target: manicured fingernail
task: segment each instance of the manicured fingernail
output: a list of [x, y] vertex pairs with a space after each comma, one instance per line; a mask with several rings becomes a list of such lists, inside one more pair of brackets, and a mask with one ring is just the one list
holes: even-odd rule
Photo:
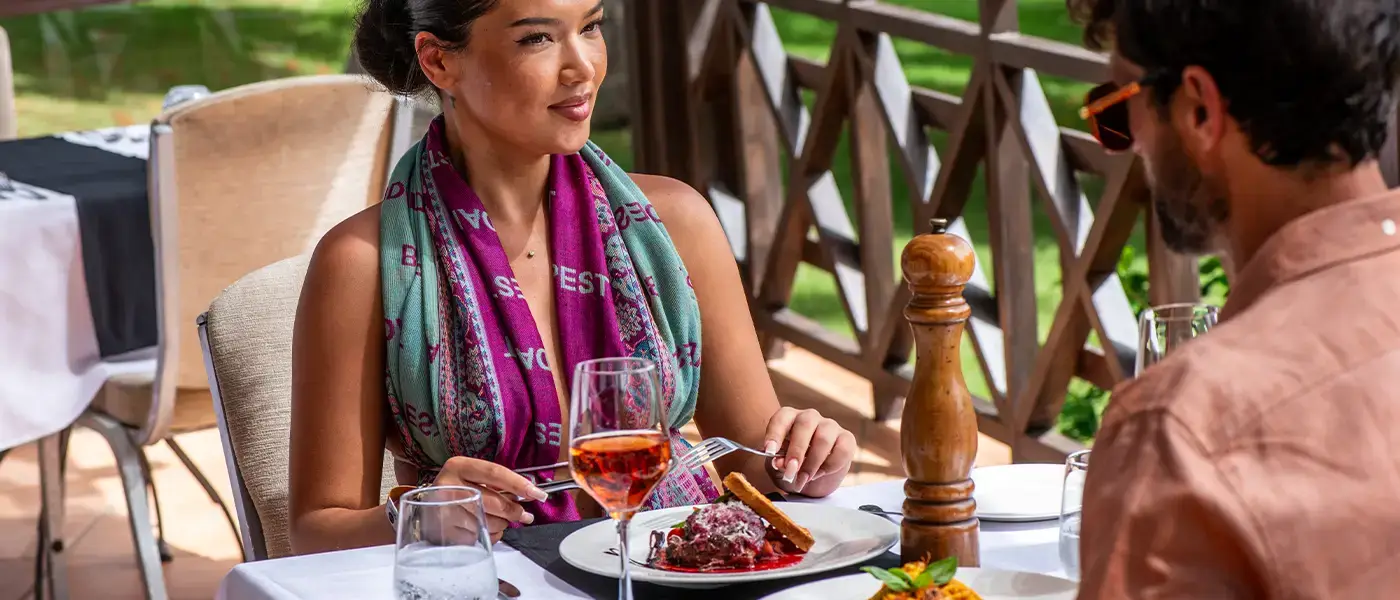
[[548, 500], [548, 494], [538, 487], [531, 485], [527, 490], [530, 497], [540, 501]]
[[779, 447], [779, 443], [775, 441], [770, 440], [765, 443], [763, 450], [766, 453], [771, 454], [776, 452]]
[[800, 468], [800, 461], [796, 459], [786, 461], [783, 480], [787, 483], [792, 484]]
[[527, 511], [523, 513], [523, 515], [520, 521], [523, 524], [528, 525], [532, 524], [535, 520], [535, 516], [531, 513]]
[[811, 477], [806, 473], [801, 473], [796, 477], [795, 487], [799, 490], [803, 489], [808, 482], [810, 481]]

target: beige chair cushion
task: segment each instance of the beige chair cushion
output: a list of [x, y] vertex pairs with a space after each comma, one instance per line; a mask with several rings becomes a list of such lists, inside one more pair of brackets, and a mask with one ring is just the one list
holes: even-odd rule
[[[304, 255], [270, 265], [239, 280], [220, 295], [208, 309], [207, 330], [211, 356], [224, 413], [229, 439], [238, 477], [257, 511], [269, 559], [290, 555], [288, 506], [289, 440], [291, 412], [291, 347], [295, 314], [308, 260]], [[380, 500], [394, 484], [394, 470], [389, 454], [385, 454]]]
[[329, 228], [378, 201], [384, 192], [394, 102], [390, 94], [374, 91], [365, 77], [336, 75], [290, 78], [242, 86], [175, 108], [160, 118], [170, 126], [172, 160], [157, 159], [157, 169], [173, 169], [173, 201], [161, 211], [162, 230], [175, 232], [170, 247], [158, 247], [159, 252], [175, 252], [164, 281], [174, 283], [167, 306], [175, 306], [172, 334], [178, 336], [179, 350], [176, 386], [190, 388], [206, 386], [205, 372], [194, 320], [218, 293], [238, 278], [273, 262], [310, 252]]
[[[133, 428], [139, 429], [146, 423], [153, 400], [153, 372], [142, 372], [117, 375], [106, 382], [93, 401], [91, 407]], [[211, 395], [208, 389], [179, 388], [176, 394], [176, 403], [169, 432], [175, 434], [211, 428], [217, 425]]]

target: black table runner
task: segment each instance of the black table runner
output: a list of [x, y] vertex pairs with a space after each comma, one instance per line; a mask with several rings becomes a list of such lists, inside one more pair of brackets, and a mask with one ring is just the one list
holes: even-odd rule
[[[543, 525], [506, 530], [502, 541], [519, 551], [540, 567], [593, 598], [600, 600], [617, 598], [618, 579], [585, 572], [570, 565], [559, 555], [559, 546], [567, 536], [584, 527], [607, 519], [591, 519], [574, 522]], [[663, 586], [634, 580], [633, 585], [635, 600], [712, 600], [719, 597], [728, 600], [757, 600], [771, 594], [813, 581], [859, 573], [861, 566], [894, 567], [900, 564], [899, 557], [890, 551], [866, 563], [809, 576], [736, 584], [719, 588], [701, 589], [686, 589]]]
[[155, 266], [147, 189], [147, 161], [53, 137], [0, 142], [0, 171], [14, 181], [76, 197], [76, 207], [88, 297], [101, 356], [108, 357], [157, 344]]

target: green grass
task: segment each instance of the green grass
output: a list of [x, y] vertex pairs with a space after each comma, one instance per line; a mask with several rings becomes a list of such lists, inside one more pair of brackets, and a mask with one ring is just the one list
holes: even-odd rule
[[[278, 77], [342, 71], [351, 33], [355, 0], [148, 0], [78, 11], [0, 20], [11, 36], [14, 53], [20, 133], [25, 136], [146, 121], [158, 113], [162, 97], [172, 85], [198, 83], [216, 90]], [[905, 40], [896, 40], [896, 49], [912, 84], [961, 95], [970, 75], [972, 60]], [[1059, 255], [1043, 200], [1035, 199], [1035, 290], [1042, 339], [1046, 335], [1061, 295]], [[836, 331], [851, 334], [831, 276], [806, 265], [800, 271], [790, 306]], [[774, 9], [780, 32], [790, 52], [825, 60], [835, 33], [834, 24]], [[1077, 44], [1081, 31], [1068, 20], [1063, 0], [1020, 0], [1021, 27], [1026, 33]], [[980, 176], [964, 213], [980, 259], [989, 276], [991, 263], [985, 195]], [[1073, 114], [1088, 84], [1042, 77], [1047, 97], [1061, 124], [1075, 126], [1080, 122]], [[895, 259], [914, 231], [903, 175], [894, 167]], [[890, 0], [898, 3], [972, 21], [977, 20], [975, 0]], [[595, 131], [597, 141], [624, 166], [632, 165], [631, 143], [626, 130]], [[848, 205], [853, 201], [851, 168], [844, 140], [834, 171]], [[987, 394], [968, 343], [963, 355], [969, 382], [975, 393]], [[937, 132], [932, 141], [941, 151], [947, 137]], [[1099, 190], [1100, 182], [1086, 180], [1086, 190]], [[1140, 248], [1143, 240], [1140, 231], [1130, 243]]]
[[223, 0], [202, 2], [151, 0], [135, 4], [118, 4], [81, 10], [0, 20], [11, 36], [15, 73], [20, 135], [39, 135], [58, 131], [143, 122], [158, 114], [164, 93], [175, 84], [204, 84], [215, 90], [285, 76], [340, 72], [344, 66], [353, 14], [343, 0]]

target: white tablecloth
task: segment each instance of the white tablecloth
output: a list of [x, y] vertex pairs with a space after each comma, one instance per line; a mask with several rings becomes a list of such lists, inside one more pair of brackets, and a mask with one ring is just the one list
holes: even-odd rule
[[[0, 450], [23, 444], [66, 428], [85, 409], [105, 380], [116, 372], [154, 369], [153, 353], [134, 356], [135, 361], [104, 362], [100, 357], [84, 274], [75, 197], [25, 184], [22, 173], [8, 173], [9, 185], [0, 180]], [[127, 132], [149, 131], [149, 126], [59, 135], [67, 141], [145, 159], [145, 144], [131, 141], [139, 136]]]
[[[393, 547], [382, 546], [371, 548], [240, 564], [225, 577], [216, 598], [222, 600], [392, 600]], [[1058, 555], [1058, 523], [1054, 521], [1017, 524], [984, 522], [980, 526], [981, 567], [1063, 575]], [[494, 549], [498, 576], [520, 589], [522, 600], [589, 597], [533, 563], [526, 556], [504, 544], [497, 544]], [[902, 480], [844, 488], [818, 503], [854, 508], [866, 504], [874, 504], [888, 510], [900, 510], [903, 499]]]

